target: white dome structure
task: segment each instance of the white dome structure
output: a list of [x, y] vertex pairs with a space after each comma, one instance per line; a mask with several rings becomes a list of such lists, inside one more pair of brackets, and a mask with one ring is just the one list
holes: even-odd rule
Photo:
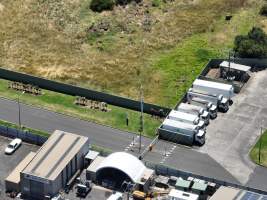
[[115, 152], [117, 153], [113, 153], [104, 159], [99, 165], [96, 170], [97, 178], [98, 179], [100, 179], [105, 180], [110, 178], [111, 180], [115, 178], [116, 179], [120, 182], [121, 182], [126, 179], [127, 180], [132, 182], [135, 183], [141, 178], [143, 174], [146, 169], [145, 165], [137, 158], [134, 156], [128, 153], [122, 152]]

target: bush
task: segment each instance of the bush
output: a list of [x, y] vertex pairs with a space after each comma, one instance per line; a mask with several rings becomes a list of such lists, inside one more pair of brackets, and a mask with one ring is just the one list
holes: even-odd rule
[[161, 2], [161, 0], [152, 0], [152, 6], [155, 7], [159, 7]]
[[105, 10], [112, 10], [115, 4], [114, 0], [92, 0], [90, 5], [90, 9], [96, 12], [101, 12]]
[[267, 16], [267, 4], [266, 4], [261, 8], [260, 13], [261, 15], [266, 16]]
[[240, 35], [235, 38], [235, 45], [234, 49], [236, 53], [239, 57], [246, 58], [266, 58], [267, 56], [267, 36], [261, 28], [257, 28], [253, 27], [251, 31], [247, 34], [249, 35]]
[[140, 0], [116, 0], [116, 4], [121, 5], [125, 5], [131, 2], [132, 2], [140, 3], [142, 1]]

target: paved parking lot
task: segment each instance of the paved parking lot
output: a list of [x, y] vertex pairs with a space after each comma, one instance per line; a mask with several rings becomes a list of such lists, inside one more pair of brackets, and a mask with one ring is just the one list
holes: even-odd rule
[[6, 155], [4, 152], [5, 149], [11, 140], [11, 139], [3, 137], [0, 136], [0, 188], [1, 192], [0, 195], [0, 199], [7, 199], [7, 197], [5, 197], [5, 188], [4, 181], [5, 179], [9, 174], [17, 165], [21, 160], [25, 158], [25, 157], [30, 151], [34, 151], [35, 153], [38, 149], [38, 146], [32, 145], [25, 143], [23, 143], [19, 149], [11, 155]]
[[260, 127], [267, 127], [267, 83], [266, 79], [267, 75], [267, 70], [251, 74], [252, 77], [239, 94], [234, 97], [234, 104], [232, 105], [227, 113], [219, 113], [218, 117], [213, 121], [210, 124], [207, 128], [207, 139], [206, 143], [199, 151], [208, 155], [219, 163], [239, 181], [243, 184], [245, 184], [252, 179], [254, 180], [252, 186], [258, 185], [262, 189], [267, 190], [267, 175], [265, 181], [259, 182], [256, 181], [254, 176], [257, 176], [257, 171], [261, 171], [265, 169], [259, 170], [257, 166], [249, 159], [249, 151], [255, 143], [260, 134]]

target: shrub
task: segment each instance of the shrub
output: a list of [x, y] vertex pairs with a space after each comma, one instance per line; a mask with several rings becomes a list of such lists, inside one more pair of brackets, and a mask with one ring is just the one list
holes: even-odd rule
[[159, 7], [161, 2], [161, 0], [152, 0], [152, 6], [155, 7]]
[[142, 1], [140, 0], [116, 0], [116, 4], [121, 5], [125, 5], [131, 2], [132, 2], [140, 3]]
[[266, 58], [267, 56], [267, 36], [261, 28], [259, 28], [253, 27], [251, 31], [247, 34], [249, 35], [240, 35], [235, 38], [235, 45], [234, 49], [238, 56], [244, 58]]
[[263, 5], [263, 6], [260, 11], [260, 14], [264, 16], [267, 16], [267, 4]]
[[92, 0], [90, 5], [90, 9], [96, 12], [101, 12], [105, 10], [112, 10], [115, 4], [114, 0]]

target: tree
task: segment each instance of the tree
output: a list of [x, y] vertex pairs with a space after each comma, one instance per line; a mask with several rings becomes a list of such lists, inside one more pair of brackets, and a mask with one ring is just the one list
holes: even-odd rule
[[235, 45], [234, 49], [236, 53], [239, 57], [248, 58], [266, 58], [267, 56], [267, 36], [261, 28], [259, 28], [253, 27], [251, 31], [246, 35], [240, 35], [235, 38]]
[[263, 6], [260, 11], [260, 14], [264, 16], [267, 16], [267, 4], [263, 5]]
[[115, 4], [114, 0], [92, 0], [90, 5], [90, 9], [96, 12], [101, 12], [105, 10], [112, 10]]

